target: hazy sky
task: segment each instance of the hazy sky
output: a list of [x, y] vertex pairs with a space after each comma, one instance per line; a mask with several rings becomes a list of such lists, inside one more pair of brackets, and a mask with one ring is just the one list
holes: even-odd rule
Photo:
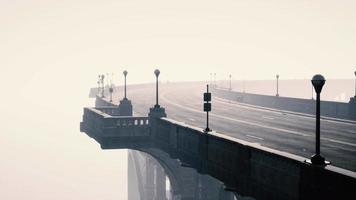
[[217, 72], [217, 79], [225, 79], [230, 72], [234, 79], [273, 79], [276, 73], [280, 74], [281, 79], [309, 78], [315, 73], [322, 73], [327, 78], [354, 78], [353, 72], [356, 68], [356, 1], [328, 0], [292, 0], [288, 1], [266, 0], [231, 1], [185, 0], [174, 1], [160, 0], [140, 1], [130, 0], [100, 1], [76, 0], [60, 1], [0, 0], [0, 69], [2, 86], [10, 83], [21, 91], [37, 87], [42, 84], [60, 87], [60, 84], [80, 89], [96, 85], [96, 77], [98, 73], [116, 72], [115, 82], [120, 82], [122, 70], [127, 69], [129, 73], [129, 83], [154, 81], [153, 70], [158, 67], [162, 72], [162, 80], [180, 81], [209, 79], [209, 72]]
[[[140, 1], [130, 0], [101, 1], [77, 0], [0, 0], [0, 83], [1, 87], [0, 120], [2, 124], [0, 132], [1, 137], [0, 144], [5, 154], [6, 165], [0, 165], [8, 178], [12, 182], [2, 182], [8, 195], [35, 197], [66, 199], [78, 182], [89, 182], [81, 186], [92, 192], [86, 193], [80, 190], [75, 193], [79, 199], [86, 195], [92, 194], [94, 185], [90, 186], [91, 177], [82, 172], [77, 174], [70, 163], [84, 163], [74, 168], [83, 171], [81, 167], [104, 158], [99, 152], [99, 146], [87, 147], [87, 137], [79, 132], [79, 123], [82, 113], [83, 102], [87, 101], [89, 87], [96, 86], [97, 74], [116, 72], [115, 83], [122, 83], [122, 70], [129, 70], [128, 83], [150, 82], [154, 80], [153, 70], [158, 67], [161, 71], [161, 80], [181, 81], [209, 79], [209, 74], [216, 71], [218, 79], [226, 79], [231, 72], [234, 79], [274, 79], [276, 73], [280, 74], [280, 79], [311, 78], [314, 73], [322, 73], [327, 78], [354, 78], [353, 72], [356, 68], [356, 0], [334, 0], [233, 0], [229, 1], [219, 0], [214, 1], [204, 0], [144, 0]], [[113, 162], [114, 170], [125, 171], [125, 165]], [[68, 173], [63, 176], [60, 172], [58, 162], [68, 168]], [[113, 188], [126, 184], [123, 178], [118, 185], [107, 184]], [[107, 181], [100, 170], [100, 179], [98, 183]], [[106, 176], [111, 176], [112, 171], [106, 171]], [[53, 132], [49, 132], [45, 127], [53, 128]], [[48, 185], [49, 190], [43, 190], [43, 186]], [[44, 163], [55, 158], [56, 162]], [[17, 189], [22, 186], [27, 191]], [[96, 173], [84, 170], [88, 174]], [[33, 156], [22, 156], [27, 153]]]

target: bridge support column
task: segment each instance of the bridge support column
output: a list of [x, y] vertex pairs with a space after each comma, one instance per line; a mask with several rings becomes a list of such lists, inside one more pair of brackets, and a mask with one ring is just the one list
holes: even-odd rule
[[149, 200], [153, 200], [155, 195], [153, 194], [155, 193], [154, 188], [155, 190], [154, 181], [154, 164], [152, 159], [147, 157], [146, 160], [145, 180], [144, 187], [145, 194], [144, 195], [144, 199]]
[[167, 114], [165, 112], [165, 108], [161, 107], [152, 107], [154, 108], [150, 108], [149, 116], [150, 132], [151, 137], [155, 137], [158, 127], [158, 120], [163, 117], [167, 117]]
[[132, 104], [130, 100], [126, 99], [122, 99], [120, 102], [119, 107], [118, 105], [120, 116], [131, 116], [133, 115], [132, 108]]
[[154, 187], [155, 195], [155, 200], [166, 200], [166, 178], [165, 173], [162, 167], [156, 163], [154, 167], [155, 171], [154, 183], [155, 189]]

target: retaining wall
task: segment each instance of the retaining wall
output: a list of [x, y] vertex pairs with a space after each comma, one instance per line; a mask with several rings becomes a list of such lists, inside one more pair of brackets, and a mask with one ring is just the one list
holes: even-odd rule
[[220, 180], [225, 184], [227, 188], [235, 191], [240, 194], [251, 196], [257, 199], [340, 199], [349, 197], [355, 195], [356, 181], [356, 173], [332, 166], [322, 167], [317, 167], [306, 163], [304, 158], [284, 152], [278, 151], [220, 134], [215, 132], [207, 134], [200, 129], [166, 118], [160, 118], [156, 123], [157, 129], [153, 140], [157, 147], [162, 149], [169, 153], [172, 157], [176, 157], [186, 166], [197, 169], [201, 173], [206, 173]]
[[[315, 100], [309, 99], [303, 99], [287, 97], [262, 95], [257, 94], [245, 93], [238, 92], [215, 88], [212, 88], [212, 92], [215, 96], [226, 99], [243, 103], [255, 105], [265, 107], [283, 110], [308, 114], [315, 115]], [[356, 120], [356, 102], [354, 98], [351, 98], [349, 103], [326, 101], [321, 101], [321, 115], [326, 117]]]

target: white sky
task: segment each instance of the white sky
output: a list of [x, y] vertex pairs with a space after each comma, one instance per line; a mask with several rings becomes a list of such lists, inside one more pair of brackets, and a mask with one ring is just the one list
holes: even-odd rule
[[115, 83], [122, 83], [121, 73], [126, 68], [129, 72], [129, 83], [149, 82], [154, 80], [153, 71], [156, 67], [162, 70], [162, 80], [180, 81], [209, 79], [209, 72], [217, 72], [217, 79], [225, 79], [230, 72], [234, 79], [273, 79], [276, 73], [280, 74], [280, 79], [309, 78], [316, 73], [321, 73], [327, 78], [353, 78], [356, 67], [356, 1], [328, 0], [295, 0], [285, 1], [269, 0], [229, 1], [187, 0], [173, 1], [161, 0], [139, 1], [132, 0], [98, 1], [82, 1], [68, 0], [56, 1], [46, 0], [40, 1], [0, 0], [0, 67], [2, 87], [10, 83], [21, 91], [32, 89], [42, 85], [81, 89], [96, 85], [97, 73], [116, 73]]

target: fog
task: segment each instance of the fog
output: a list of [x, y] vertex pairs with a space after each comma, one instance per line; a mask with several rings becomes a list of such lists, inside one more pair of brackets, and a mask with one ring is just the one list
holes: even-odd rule
[[[209, 73], [217, 73], [217, 80], [225, 80], [231, 73], [235, 80], [249, 80], [274, 79], [276, 74], [280, 74], [281, 79], [309, 79], [316, 73], [321, 73], [328, 79], [353, 79], [356, 62], [355, 58], [356, 47], [356, 1], [350, 1], [233, 1], [139, 1], [18, 1], [0, 0], [0, 54], [1, 114], [0, 148], [2, 159], [0, 166], [0, 199], [70, 199], [74, 193], [73, 199], [98, 199], [118, 187], [125, 187], [126, 177], [120, 177], [119, 171], [124, 172], [127, 166], [114, 158], [123, 151], [102, 153], [98, 145], [79, 132], [79, 123], [83, 106], [93, 104], [87, 99], [89, 87], [95, 87], [98, 74], [114, 73], [112, 80], [114, 84], [122, 84], [121, 72], [125, 69], [129, 71], [129, 84], [150, 82], [154, 80], [153, 70], [158, 67], [161, 71], [161, 81], [209, 81]], [[109, 197], [113, 199], [125, 199], [127, 195], [118, 193]], [[84, 166], [96, 164], [101, 171], [91, 171]], [[106, 185], [100, 190], [92, 192], [98, 182]], [[97, 182], [93, 184], [90, 175], [95, 175]], [[114, 161], [111, 166], [105, 165], [110, 161]], [[76, 169], [83, 173], [77, 174]], [[117, 172], [117, 177], [111, 176]]]

